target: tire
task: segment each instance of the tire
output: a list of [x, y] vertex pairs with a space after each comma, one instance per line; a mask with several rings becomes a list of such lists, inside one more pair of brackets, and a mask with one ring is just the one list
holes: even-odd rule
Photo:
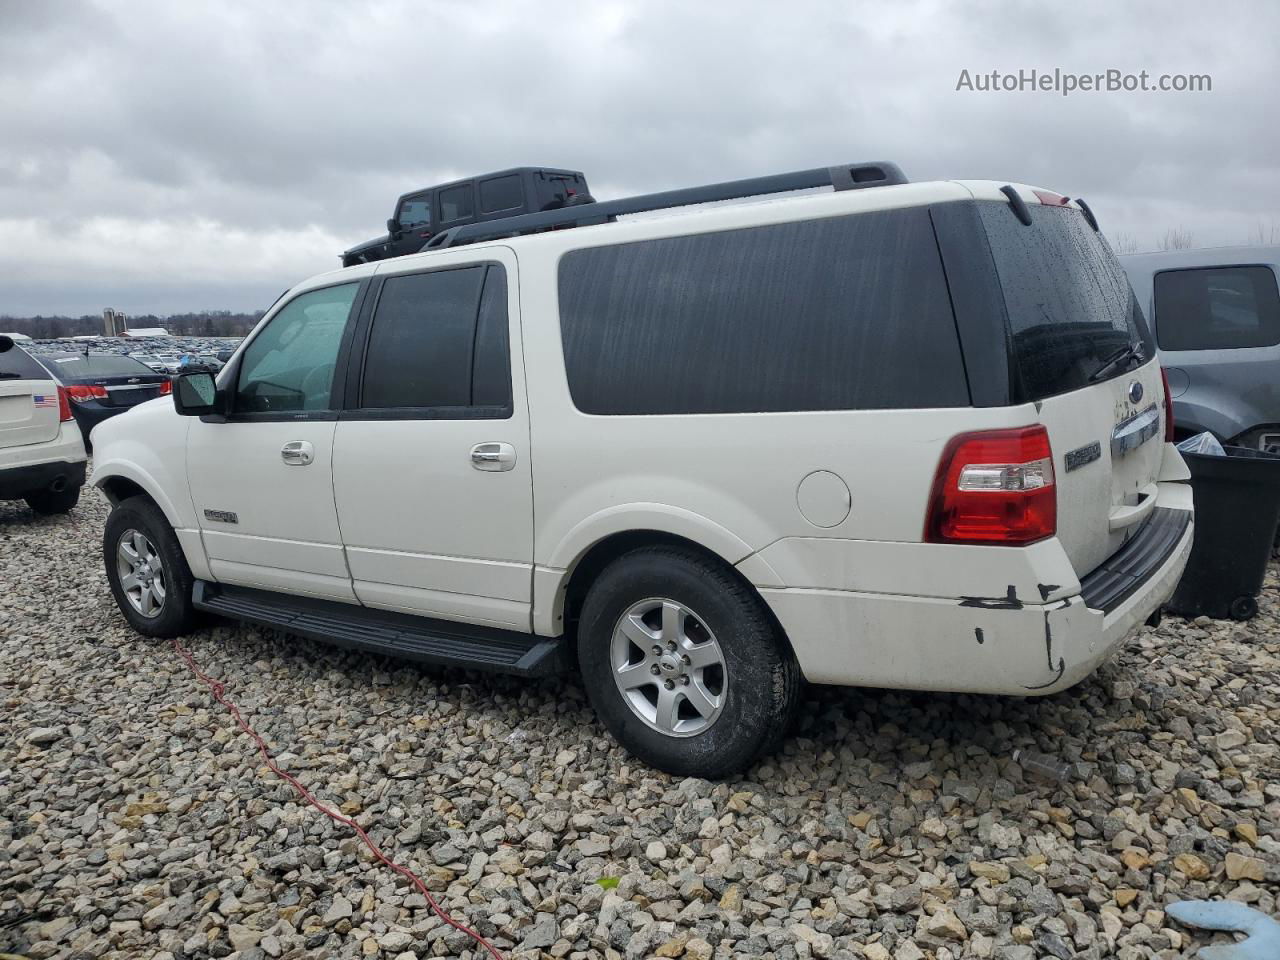
[[29, 507], [37, 514], [46, 516], [64, 514], [68, 512], [77, 505], [82, 487], [78, 485], [58, 491], [46, 490], [30, 494], [24, 498]]
[[1246, 595], [1242, 595], [1232, 600], [1229, 609], [1229, 613], [1233, 620], [1246, 621], [1252, 619], [1258, 613], [1258, 606], [1256, 598]]
[[[799, 698], [800, 678], [798, 666], [764, 602], [726, 567], [688, 548], [655, 547], [635, 550], [614, 561], [599, 576], [586, 597], [578, 626], [577, 653], [588, 697], [605, 726], [623, 747], [648, 765], [675, 775], [719, 779], [741, 772], [761, 756], [775, 750], [791, 724]], [[669, 649], [672, 635], [679, 639], [676, 652]], [[621, 668], [624, 680], [614, 680]]]
[[[196, 622], [196, 612], [192, 604], [193, 577], [175, 534], [163, 514], [153, 502], [144, 496], [135, 496], [118, 503], [108, 516], [103, 539], [103, 556], [107, 577], [117, 605], [133, 629], [146, 636], [168, 638], [189, 632]], [[132, 570], [132, 582], [125, 584], [124, 579], [135, 566], [134, 558], [145, 566]], [[157, 582], [161, 588], [159, 597], [154, 588]]]

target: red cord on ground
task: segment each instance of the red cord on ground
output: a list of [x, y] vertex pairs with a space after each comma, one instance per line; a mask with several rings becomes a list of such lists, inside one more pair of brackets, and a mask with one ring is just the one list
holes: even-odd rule
[[196, 663], [193, 656], [174, 638], [171, 643], [194, 675], [208, 687], [213, 697], [229, 711], [242, 731], [253, 739], [267, 766], [277, 775], [290, 784], [303, 799], [331, 819], [350, 828], [382, 864], [410, 881], [424, 897], [433, 912], [445, 923], [468, 936], [497, 960], [503, 960], [502, 954], [480, 933], [455, 920], [440, 906], [419, 877], [409, 869], [393, 862], [356, 822], [320, 802], [296, 779], [278, 766], [271, 756], [264, 740], [243, 718], [237, 706], [225, 696], [225, 684], [207, 676]]

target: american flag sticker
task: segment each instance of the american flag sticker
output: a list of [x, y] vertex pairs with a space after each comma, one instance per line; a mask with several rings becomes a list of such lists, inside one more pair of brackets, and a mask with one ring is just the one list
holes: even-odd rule
[[44, 408], [55, 407], [59, 404], [56, 396], [44, 395], [33, 395], [34, 406], [38, 408]]

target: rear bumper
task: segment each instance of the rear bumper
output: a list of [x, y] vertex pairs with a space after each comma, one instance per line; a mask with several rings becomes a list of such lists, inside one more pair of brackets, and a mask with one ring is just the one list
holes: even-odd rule
[[55, 462], [0, 469], [0, 500], [19, 499], [28, 495], [45, 491], [55, 491], [83, 486], [85, 478], [85, 462]]
[[42, 443], [0, 448], [0, 499], [18, 499], [32, 493], [63, 487], [83, 485], [85, 478], [85, 449], [79, 428], [72, 420], [61, 423], [58, 435], [55, 439]]
[[[816, 589], [759, 588], [791, 640], [804, 675], [810, 682], [925, 690], [1042, 696], [1068, 688], [1086, 677], [1172, 595], [1189, 557], [1193, 535], [1189, 487], [1164, 484], [1160, 504], [1178, 529], [1156, 553], [1149, 553], [1140, 573], [1127, 578], [1121, 591], [1111, 590], [1104, 605], [1098, 607], [1098, 582], [1092, 574], [1073, 596], [1047, 603], [926, 597]], [[1115, 556], [1117, 570], [1103, 571], [1115, 580], [1136, 569], [1119, 563], [1125, 550]]]

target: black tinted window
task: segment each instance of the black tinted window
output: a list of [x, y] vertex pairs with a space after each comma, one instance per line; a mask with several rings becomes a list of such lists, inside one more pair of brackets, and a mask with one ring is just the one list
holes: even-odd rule
[[15, 346], [11, 349], [0, 353], [0, 379], [29, 379], [46, 380], [50, 379], [50, 374], [34, 359], [20, 347]]
[[479, 185], [480, 209], [483, 214], [520, 207], [523, 203], [523, 192], [519, 175], [510, 175], [483, 181]]
[[[495, 330], [494, 306], [481, 311], [481, 295], [487, 267], [477, 266], [388, 278], [383, 285], [372, 322], [364, 368], [362, 406], [366, 408], [407, 408], [466, 407], [472, 405], [473, 370], [481, 343], [487, 358], [500, 337], [503, 351], [506, 347], [506, 329]], [[492, 393], [497, 372], [492, 358], [484, 364], [486, 389]], [[477, 320], [482, 312], [489, 319], [478, 329]], [[506, 313], [505, 297], [500, 304], [503, 320]], [[502, 270], [494, 266], [491, 271], [498, 276]]]
[[509, 325], [505, 272], [501, 266], [491, 265], [488, 269], [477, 321], [471, 402], [473, 406], [510, 407], [512, 402], [508, 332]]
[[82, 354], [46, 358], [45, 363], [60, 379], [154, 376], [155, 371], [130, 356], [105, 354], [92, 354], [86, 357]]
[[914, 209], [784, 224], [578, 250], [562, 257], [559, 280], [561, 319], [566, 366], [573, 399], [580, 411], [598, 414], [655, 414], [958, 406], [969, 402], [953, 316], [927, 211]]
[[469, 183], [441, 191], [440, 195], [441, 222], [448, 222], [473, 216], [473, 186]]
[[1259, 347], [1280, 343], [1280, 298], [1274, 273], [1266, 266], [1236, 266], [1165, 271], [1156, 274], [1154, 280], [1156, 327], [1160, 348], [1170, 351]]
[[[1030, 401], [1083, 388], [1105, 360], [1130, 343], [1139, 342], [1148, 360], [1153, 354], [1142, 315], [1126, 274], [1102, 238], [1075, 208], [1052, 207], [1037, 203], [1028, 204], [1033, 224], [1024, 227], [1005, 202], [982, 202], [978, 205], [993, 255], [1008, 314], [1009, 333], [1017, 383], [1016, 399]], [[1127, 367], [1118, 364], [1109, 376], [1121, 376]]]

